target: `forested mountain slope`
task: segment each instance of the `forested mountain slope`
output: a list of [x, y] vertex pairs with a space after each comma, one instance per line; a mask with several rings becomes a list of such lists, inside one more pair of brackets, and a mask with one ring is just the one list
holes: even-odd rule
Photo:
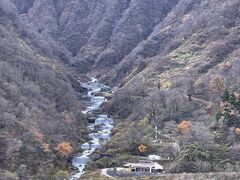
[[[78, 1], [73, 0], [69, 1], [14, 1], [23, 19], [28, 23], [31, 28], [36, 30], [42, 36], [53, 40], [62, 47], [66, 48], [68, 52], [72, 54], [71, 63], [81, 69], [86, 71], [93, 66], [97, 66], [95, 74], [101, 74], [101, 72], [105, 72], [109, 69], [103, 69], [106, 67], [111, 68], [120, 62], [126, 55], [130, 53], [137, 44], [148, 37], [152, 32], [155, 26], [164, 19], [172, 7], [176, 5], [177, 0], [165, 1], [150, 0], [133, 1], [127, 0], [119, 1], [115, 0], [85, 1], [86, 0]], [[61, 55], [60, 59], [64, 59]]]
[[[172, 51], [180, 48], [185, 43], [200, 43], [195, 45], [191, 53], [203, 52], [203, 50], [215, 51], [219, 48], [212, 45], [221, 39], [223, 42], [225, 37], [230, 40], [231, 36], [238, 36], [239, 2], [234, 0], [228, 1], [212, 1], [212, 2], [200, 0], [195, 1], [187, 0], [175, 0], [167, 1], [163, 0], [139, 1], [129, 0], [119, 1], [115, 0], [87, 1], [82, 0], [80, 1], [24, 1], [20, 1], [14, 1], [23, 19], [28, 23], [30, 27], [36, 31], [43, 37], [47, 37], [58, 45], [57, 47], [62, 49], [62, 54], [58, 54], [59, 58], [65, 61], [69, 61], [72, 65], [82, 70], [90, 72], [94, 75], [104, 78], [105, 73], [108, 72], [105, 79], [111, 83], [118, 82], [133, 71], [136, 67], [140, 71], [148, 64], [151, 58], [163, 57]], [[183, 58], [193, 58], [188, 56]], [[169, 59], [174, 61], [174, 58]]]
[[[37, 179], [42, 177], [46, 178], [52, 173], [57, 173], [57, 168], [64, 169], [68, 168], [67, 161], [68, 156], [62, 156], [61, 152], [57, 149], [58, 145], [64, 142], [70, 143], [74, 148], [78, 147], [78, 142], [84, 139], [86, 120], [81, 113], [82, 106], [78, 99], [83, 95], [84, 91], [77, 79], [72, 75], [70, 71], [49, 56], [44, 50], [44, 40], [39, 40], [33, 31], [29, 30], [23, 21], [18, 16], [15, 7], [10, 4], [0, 1], [0, 145], [0, 160], [0, 169], [7, 170], [15, 173], [20, 177], [27, 179], [34, 175]], [[0, 173], [0, 179], [5, 177]]]
[[[232, 171], [238, 170], [238, 165], [235, 160], [240, 150], [237, 130], [239, 125], [238, 106], [238, 96], [240, 85], [240, 0], [54, 0], [0, 0], [0, 55], [1, 81], [0, 86], [1, 130], [1, 152], [4, 154], [0, 168], [15, 171], [22, 164], [32, 167], [29, 171], [29, 175], [36, 174], [43, 165], [36, 165], [32, 155], [20, 162], [27, 154], [34, 152], [38, 154], [39, 159], [51, 159], [53, 164], [63, 170], [66, 166], [59, 159], [55, 146], [63, 141], [71, 142], [73, 146], [80, 139], [84, 138], [85, 124], [85, 117], [79, 112], [82, 108], [79, 99], [84, 91], [75, 76], [81, 74], [88, 74], [111, 86], [115, 86], [119, 88], [109, 103], [105, 104], [104, 109], [113, 115], [116, 120], [116, 126], [112, 133], [113, 137], [103, 151], [113, 155], [109, 162], [104, 164], [106, 159], [102, 158], [96, 160], [89, 169], [94, 170], [108, 166], [119, 165], [137, 155], [147, 155], [147, 153], [160, 153], [175, 160], [167, 164], [169, 172], [193, 172], [222, 171], [228, 168]], [[153, 147], [149, 143], [154, 136], [153, 131], [156, 125], [161, 135], [171, 135], [172, 141], [180, 146], [181, 152], [176, 152], [175, 146]], [[149, 151], [144, 154], [137, 152], [136, 147], [140, 144], [145, 144], [149, 146]], [[48, 157], [40, 151], [43, 145], [49, 144], [51, 150]], [[223, 112], [223, 107], [230, 107], [231, 111]], [[187, 130], [182, 133], [182, 124]], [[197, 165], [191, 169], [192, 164]], [[13, 149], [12, 144], [17, 145]]]
[[[104, 150], [114, 155], [115, 159], [111, 158], [111, 163], [127, 162], [136, 155], [159, 154], [164, 158], [173, 158], [170, 162], [166, 164], [168, 172], [194, 172], [223, 171], [238, 171], [237, 155], [239, 151], [239, 123], [240, 117], [239, 113], [240, 63], [239, 55], [240, 51], [240, 1], [219, 1], [195, 0], [193, 1], [179, 1], [163, 20], [157, 25], [147, 39], [141, 42], [112, 69], [108, 72], [106, 76], [102, 76], [102, 80], [111, 84], [120, 83], [121, 88], [117, 92], [112, 101], [106, 108], [114, 114], [119, 121], [119, 125], [113, 132], [113, 138]], [[167, 138], [173, 144], [165, 143], [161, 144], [151, 143], [155, 134], [153, 130], [157, 126], [158, 132], [163, 141]], [[141, 144], [145, 144], [148, 149], [143, 153], [139, 153], [137, 147]], [[107, 159], [99, 159], [92, 166], [104, 163]], [[175, 143], [180, 145], [180, 151]]]

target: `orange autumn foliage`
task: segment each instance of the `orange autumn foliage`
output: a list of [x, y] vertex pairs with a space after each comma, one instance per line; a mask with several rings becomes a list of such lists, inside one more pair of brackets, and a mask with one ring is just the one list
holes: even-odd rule
[[144, 153], [146, 150], [147, 148], [148, 147], [142, 144], [138, 147], [139, 152]]
[[189, 130], [190, 128], [190, 123], [187, 121], [182, 121], [177, 127], [177, 129], [181, 131], [181, 132], [185, 132]]
[[61, 143], [57, 145], [58, 146], [54, 149], [57, 150], [61, 155], [65, 156], [69, 155], [72, 151], [73, 149], [70, 143], [69, 142], [65, 142], [65, 141]]
[[240, 128], [236, 128], [235, 133], [236, 135], [240, 135]]

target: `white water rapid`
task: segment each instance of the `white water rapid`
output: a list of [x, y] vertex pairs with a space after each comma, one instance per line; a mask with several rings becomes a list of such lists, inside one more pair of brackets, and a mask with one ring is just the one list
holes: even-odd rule
[[[113, 124], [113, 120], [106, 115], [96, 115], [95, 123], [89, 123], [87, 127], [91, 130], [95, 130], [95, 126], [98, 126], [97, 131], [93, 131], [95, 132], [89, 134], [89, 136], [90, 140], [87, 142], [81, 145], [81, 147], [84, 151], [81, 154], [74, 157], [72, 162], [73, 166], [77, 168], [78, 172], [71, 177], [70, 180], [76, 180], [80, 178], [85, 172], [84, 170], [89, 159], [89, 156], [98, 148], [99, 148], [110, 139], [110, 134], [113, 127], [112, 124]], [[97, 81], [97, 80], [93, 78], [91, 82], [82, 85], [88, 89], [88, 96], [90, 97], [91, 101], [90, 105], [89, 105], [83, 113], [86, 114], [90, 115], [94, 115], [94, 111], [99, 109], [102, 104], [102, 103], [106, 101], [105, 97], [101, 96], [95, 96], [94, 93], [97, 93], [110, 88], [98, 82]]]

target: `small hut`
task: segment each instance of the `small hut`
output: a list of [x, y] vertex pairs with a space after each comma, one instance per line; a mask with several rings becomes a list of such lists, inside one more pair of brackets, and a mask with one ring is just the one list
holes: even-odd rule
[[156, 162], [149, 161], [143, 160], [142, 160], [137, 163], [128, 163], [123, 166], [126, 168], [130, 168], [128, 169], [132, 172], [139, 173], [158, 173], [163, 172], [163, 166], [162, 166]]

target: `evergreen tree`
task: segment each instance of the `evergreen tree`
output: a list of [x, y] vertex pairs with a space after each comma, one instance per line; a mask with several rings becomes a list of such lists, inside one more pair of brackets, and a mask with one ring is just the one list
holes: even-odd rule
[[236, 120], [236, 127], [240, 128], [240, 118], [239, 116]]
[[227, 101], [233, 105], [236, 103], [236, 98], [234, 94], [235, 93], [231, 93], [229, 97], [229, 101]]
[[237, 101], [234, 105], [235, 108], [237, 108], [237, 110], [240, 110], [240, 101]]
[[230, 127], [234, 125], [234, 121], [230, 114], [230, 111], [226, 111], [224, 114], [224, 123], [228, 126]]
[[219, 121], [223, 115], [219, 110], [218, 112], [217, 112], [215, 117], [217, 121]]
[[230, 94], [228, 90], [226, 88], [222, 97], [222, 101], [229, 101]]

